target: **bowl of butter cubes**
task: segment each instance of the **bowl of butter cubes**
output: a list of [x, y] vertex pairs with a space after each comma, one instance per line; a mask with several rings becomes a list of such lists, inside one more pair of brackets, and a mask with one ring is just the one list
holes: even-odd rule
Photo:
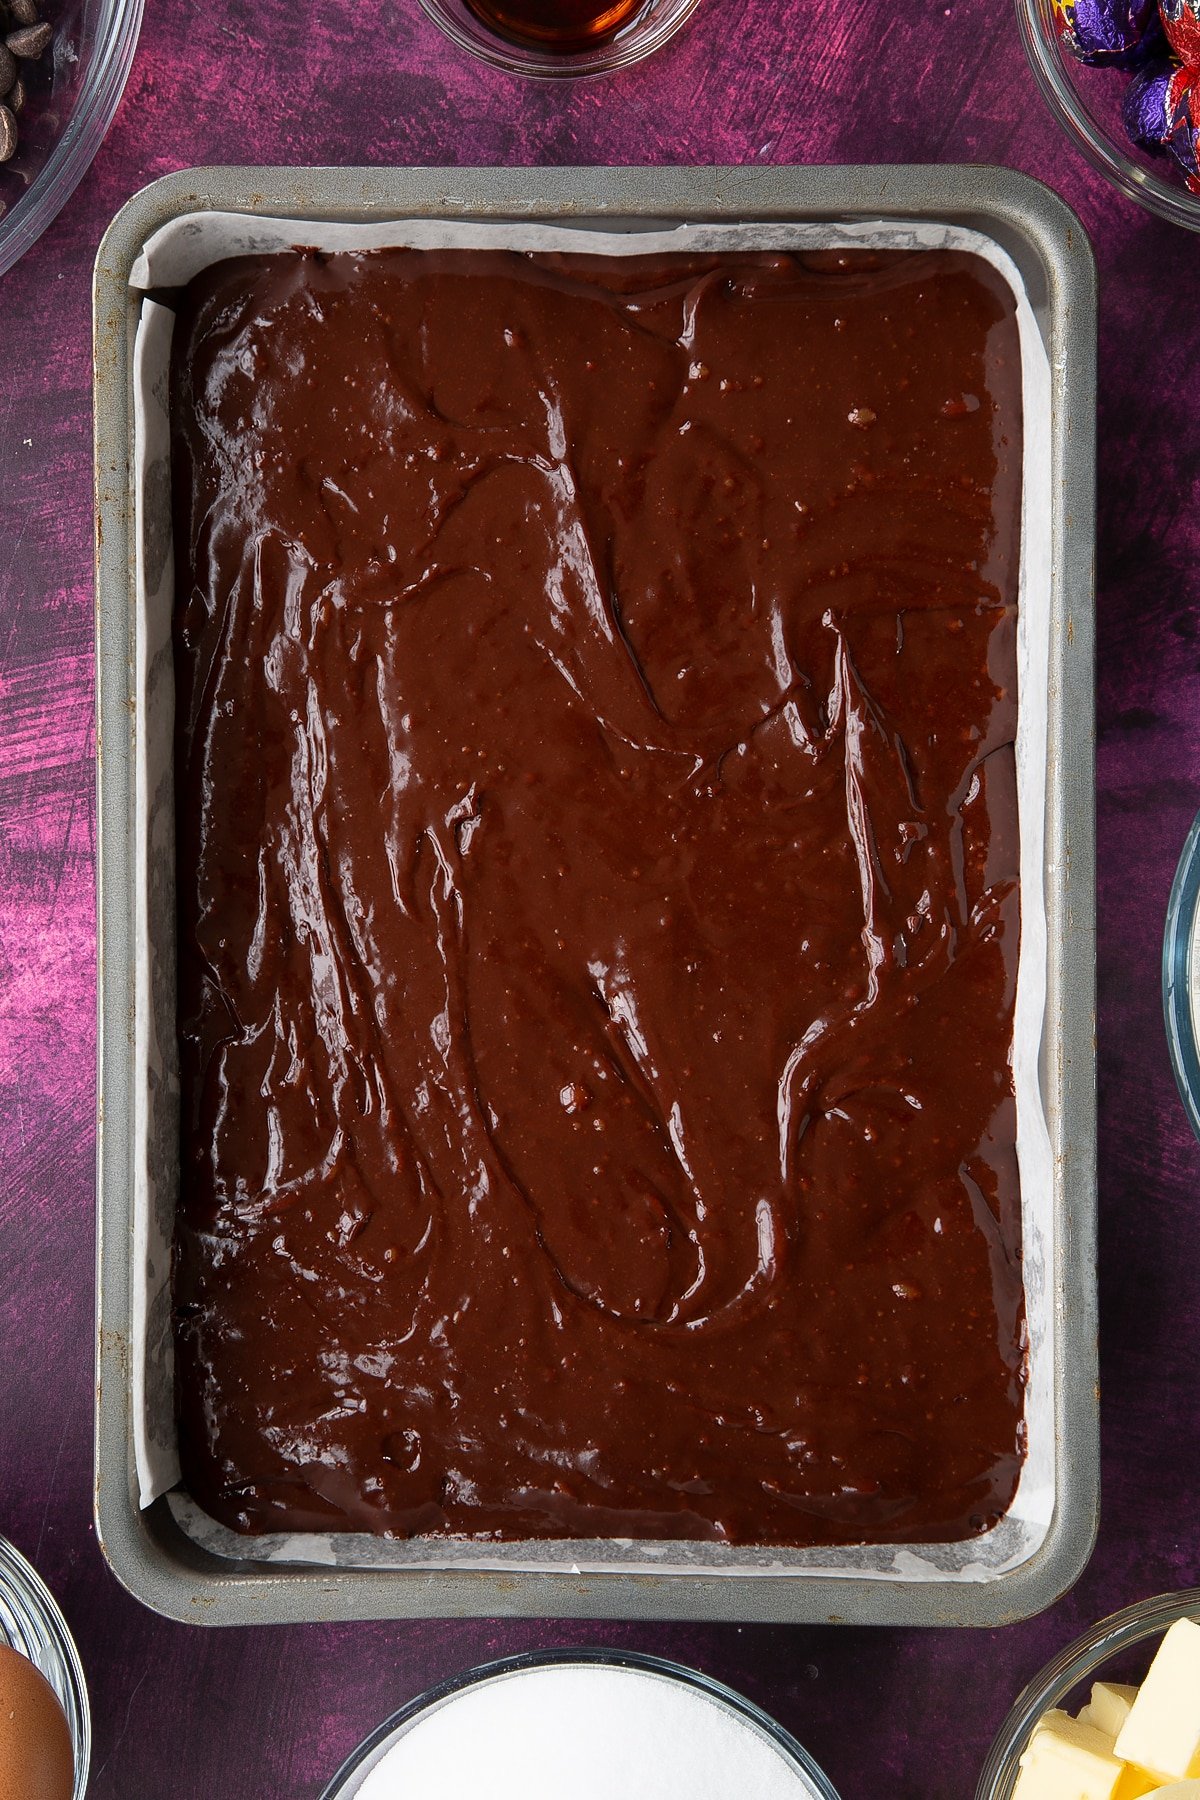
[[1138, 1800], [1149, 1794], [1165, 1800], [1200, 1800], [1200, 1588], [1148, 1600], [1107, 1618], [1057, 1656], [1020, 1695], [996, 1739], [977, 1788], [975, 1800]]

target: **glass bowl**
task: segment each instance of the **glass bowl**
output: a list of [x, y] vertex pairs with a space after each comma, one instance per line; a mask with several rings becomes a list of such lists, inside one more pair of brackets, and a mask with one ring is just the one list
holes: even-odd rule
[[508, 38], [481, 19], [464, 0], [418, 0], [425, 14], [457, 47], [509, 73], [549, 80], [603, 75], [644, 59], [673, 38], [700, 0], [643, 0], [615, 32], [584, 48], [569, 50], [542, 48], [529, 41]]
[[1039, 1720], [1049, 1708], [1065, 1705], [1073, 1713], [1088, 1700], [1090, 1683], [1097, 1678], [1135, 1682], [1144, 1678], [1154, 1653], [1149, 1640], [1158, 1638], [1181, 1617], [1200, 1621], [1200, 1588], [1153, 1597], [1106, 1618], [1064, 1650], [1037, 1675], [1019, 1697], [994, 1742], [977, 1787], [974, 1800], [1010, 1800], [1017, 1778], [1020, 1759]]
[[126, 83], [140, 28], [144, 0], [46, 0], [44, 17], [56, 27], [53, 43], [41, 58], [25, 62], [21, 70], [28, 97], [19, 119], [19, 144], [13, 159], [0, 167], [0, 277], [27, 251], [55, 218], [91, 164], [109, 128]]
[[640, 1653], [578, 1648], [519, 1654], [483, 1665], [433, 1688], [387, 1719], [352, 1753], [322, 1795], [320, 1800], [351, 1800], [388, 1749], [426, 1714], [444, 1705], [461, 1691], [527, 1671], [557, 1667], [596, 1666], [651, 1674], [696, 1690], [751, 1729], [781, 1753], [783, 1764], [800, 1778], [797, 1793], [813, 1800], [840, 1800], [834, 1787], [809, 1755], [778, 1723], [743, 1696], [695, 1670], [664, 1659]]
[[1054, 16], [1053, 0], [1016, 0], [1017, 16], [1024, 47], [1041, 92], [1065, 134], [1092, 165], [1118, 189], [1159, 216], [1193, 230], [1200, 230], [1200, 196], [1190, 194], [1170, 154], [1155, 156], [1129, 142], [1120, 117], [1121, 104], [1131, 76], [1128, 72], [1082, 64], [1062, 47]]
[[1194, 1132], [1200, 1137], [1200, 989], [1200, 815], [1191, 826], [1177, 869], [1168, 905], [1163, 948], [1162, 980], [1164, 1013], [1169, 1049], [1177, 1085]]
[[74, 1753], [74, 1800], [83, 1800], [88, 1782], [91, 1747], [91, 1720], [85, 1680], [77, 1649], [55, 1600], [30, 1564], [7, 1540], [0, 1536], [0, 1642], [26, 1656], [38, 1668], [54, 1690], [68, 1719]]

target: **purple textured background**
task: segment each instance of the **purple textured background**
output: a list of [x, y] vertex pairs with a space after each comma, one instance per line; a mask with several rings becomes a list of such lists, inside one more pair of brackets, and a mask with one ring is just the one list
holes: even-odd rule
[[[987, 1745], [1019, 1686], [1061, 1645], [1100, 1614], [1160, 1589], [1200, 1582], [1195, 1471], [1200, 1467], [1200, 1159], [1174, 1091], [1160, 1018], [1158, 956], [1173, 863], [1200, 798], [1200, 376], [1200, 240], [1152, 220], [1094, 178], [1056, 132], [1025, 68], [1008, 0], [704, 0], [682, 38], [644, 69], [575, 89], [526, 85], [469, 63], [441, 41], [411, 0], [150, 0], [136, 67], [111, 136], [65, 213], [0, 287], [0, 1528], [35, 1560], [60, 1597], [88, 1668], [95, 1720], [93, 1800], [304, 1800], [380, 1717], [440, 1677], [521, 1647], [583, 1642], [633, 1645], [690, 1661], [764, 1704], [815, 1752], [848, 1800], [969, 1800]], [[94, 861], [89, 274], [103, 226], [138, 186], [173, 167], [224, 161], [319, 163], [697, 163], [875, 161], [1002, 161], [1050, 181], [1079, 212], [1096, 245], [1101, 274], [1098, 601], [1099, 626], [1100, 1024], [1104, 1493], [1099, 1549], [1075, 1591], [1039, 1620], [993, 1633], [473, 1622], [208, 1632], [160, 1621], [124, 1594], [101, 1561], [91, 1522], [94, 1076]]]

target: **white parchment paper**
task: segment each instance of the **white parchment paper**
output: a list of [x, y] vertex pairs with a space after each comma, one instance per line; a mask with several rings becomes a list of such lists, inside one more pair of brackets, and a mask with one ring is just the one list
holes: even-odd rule
[[[1056, 1454], [1053, 1390], [1055, 1299], [1051, 1283], [1054, 1168], [1039, 1070], [1046, 991], [1047, 932], [1044, 881], [1051, 568], [1050, 362], [1023, 280], [1007, 252], [978, 232], [923, 221], [736, 223], [592, 229], [523, 222], [397, 221], [365, 226], [209, 212], [182, 216], [151, 236], [133, 268], [130, 285], [144, 292], [134, 356], [134, 441], [136, 549], [136, 760], [135, 1183], [133, 1201], [133, 1380], [136, 1466], [143, 1508], [165, 1493], [183, 1530], [211, 1553], [235, 1559], [343, 1567], [633, 1573], [739, 1573], [986, 1582], [1023, 1565], [1041, 1545], [1054, 1510]], [[1016, 297], [1024, 398], [1024, 457], [1018, 647], [1019, 716], [1017, 746], [1022, 924], [1013, 1049], [1029, 1357], [1027, 1457], [1012, 1507], [994, 1530], [964, 1543], [801, 1550], [619, 1540], [482, 1543], [441, 1539], [396, 1540], [363, 1534], [297, 1534], [244, 1538], [209, 1519], [179, 1486], [170, 1308], [171, 1243], [178, 1190], [178, 1074], [175, 1032], [172, 601], [168, 374], [173, 313], [150, 297], [152, 290], [182, 286], [208, 265], [234, 255], [286, 253], [300, 246], [332, 252], [386, 248], [498, 248], [611, 255], [841, 248], [952, 249], [978, 255], [999, 271]]]

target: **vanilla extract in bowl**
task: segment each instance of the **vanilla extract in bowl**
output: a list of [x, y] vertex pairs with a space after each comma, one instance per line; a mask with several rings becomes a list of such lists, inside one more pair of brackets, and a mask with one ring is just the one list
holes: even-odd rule
[[496, 5], [487, 0], [470, 0], [470, 10], [486, 27], [515, 42], [561, 53], [569, 53], [608, 43], [646, 9], [646, 0], [500, 0]]
[[424, 12], [459, 48], [510, 73], [549, 80], [603, 75], [638, 62], [660, 48], [678, 31], [699, 0], [419, 0]]

